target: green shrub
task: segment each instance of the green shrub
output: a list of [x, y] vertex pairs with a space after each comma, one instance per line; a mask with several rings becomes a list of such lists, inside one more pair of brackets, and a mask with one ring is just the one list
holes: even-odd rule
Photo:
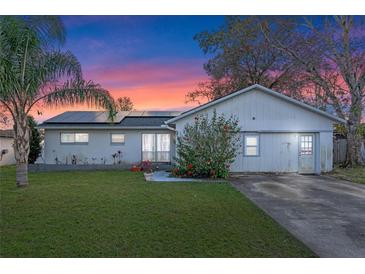
[[227, 120], [223, 114], [218, 116], [215, 111], [210, 119], [204, 115], [195, 116], [193, 124], [187, 124], [184, 129], [183, 134], [177, 137], [177, 156], [176, 160], [177, 166], [172, 172], [173, 176], [186, 177], [199, 177], [224, 178], [228, 177], [230, 167], [238, 153], [240, 145], [240, 130], [237, 119], [230, 117]]
[[38, 124], [37, 123], [32, 116], [28, 116], [28, 122], [30, 129], [30, 149], [28, 157], [28, 161], [30, 164], [34, 164], [37, 159], [40, 155], [42, 150], [41, 144], [42, 138], [40, 133], [38, 129], [36, 128]]

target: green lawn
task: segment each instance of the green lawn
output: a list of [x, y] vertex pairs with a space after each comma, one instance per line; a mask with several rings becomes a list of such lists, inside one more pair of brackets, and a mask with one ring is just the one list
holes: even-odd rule
[[336, 167], [332, 173], [330, 174], [333, 176], [338, 178], [343, 179], [354, 182], [355, 183], [365, 184], [365, 167], [345, 168]]
[[312, 252], [227, 183], [145, 183], [142, 173], [134, 173], [127, 171], [111, 171], [31, 173], [30, 178], [31, 185], [24, 189], [16, 189], [14, 167], [0, 168], [1, 182], [1, 229], [0, 256], [5, 257], [308, 257], [315, 256]]

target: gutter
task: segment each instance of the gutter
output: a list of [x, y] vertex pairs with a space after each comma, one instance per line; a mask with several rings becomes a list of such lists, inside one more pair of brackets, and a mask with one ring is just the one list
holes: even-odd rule
[[176, 129], [169, 126], [170, 125], [164, 124], [166, 125], [161, 125], [161, 128], [165, 128], [170, 130], [176, 132]]

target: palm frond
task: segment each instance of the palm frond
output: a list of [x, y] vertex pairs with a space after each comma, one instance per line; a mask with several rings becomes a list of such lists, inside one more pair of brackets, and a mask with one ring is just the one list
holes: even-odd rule
[[65, 44], [66, 38], [66, 32], [64, 24], [59, 16], [53, 16], [43, 15], [41, 16], [24, 16], [22, 17], [25, 22], [38, 36], [39, 40], [48, 45], [55, 42], [61, 45]]
[[76, 81], [82, 79], [82, 74], [81, 65], [75, 56], [71, 52], [67, 51], [67, 52], [54, 51], [44, 53], [38, 56], [37, 60], [32, 60], [27, 68], [27, 78], [28, 88], [27, 93], [30, 98], [37, 98], [43, 89], [44, 91], [44, 87], [49, 87], [61, 80], [63, 81], [72, 79]]
[[63, 43], [65, 32], [62, 22], [59, 17], [47, 16], [0, 16], [0, 101], [19, 111], [28, 113], [33, 106], [40, 101], [44, 101], [49, 105], [72, 105], [85, 103], [90, 106], [101, 107], [109, 110], [109, 114], [112, 118], [114, 114], [114, 100], [107, 91], [97, 84], [83, 80], [81, 66], [76, 57], [69, 51], [64, 52], [49, 46], [51, 42]]
[[77, 80], [73, 80], [67, 81], [61, 87], [56, 87], [54, 91], [44, 96], [44, 101], [46, 105], [53, 106], [75, 105], [82, 104], [86, 104], [90, 107], [104, 108], [104, 109], [108, 110], [110, 119], [113, 120], [116, 113], [115, 108], [115, 104], [113, 99], [107, 90], [103, 89], [99, 84], [96, 84], [91, 81]]
[[64, 52], [58, 51], [53, 51], [43, 55], [43, 59], [41, 63], [42, 68], [38, 68], [43, 71], [44, 76], [44, 80], [49, 81], [60, 78], [65, 77], [71, 77], [75, 79], [82, 79], [82, 74], [81, 65], [75, 56], [69, 51]]

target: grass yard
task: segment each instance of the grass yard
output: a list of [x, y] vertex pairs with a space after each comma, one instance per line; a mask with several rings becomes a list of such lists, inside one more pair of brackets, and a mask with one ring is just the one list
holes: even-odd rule
[[296, 239], [227, 183], [146, 183], [142, 174], [125, 171], [114, 171], [30, 173], [30, 187], [18, 190], [15, 186], [15, 167], [5, 167], [0, 169], [1, 211], [1, 232], [0, 253], [1, 257], [311, 257], [315, 256], [309, 249]]
[[354, 182], [355, 183], [365, 184], [365, 167], [345, 168], [336, 167], [332, 173], [330, 174], [333, 176], [338, 178], [343, 179]]

